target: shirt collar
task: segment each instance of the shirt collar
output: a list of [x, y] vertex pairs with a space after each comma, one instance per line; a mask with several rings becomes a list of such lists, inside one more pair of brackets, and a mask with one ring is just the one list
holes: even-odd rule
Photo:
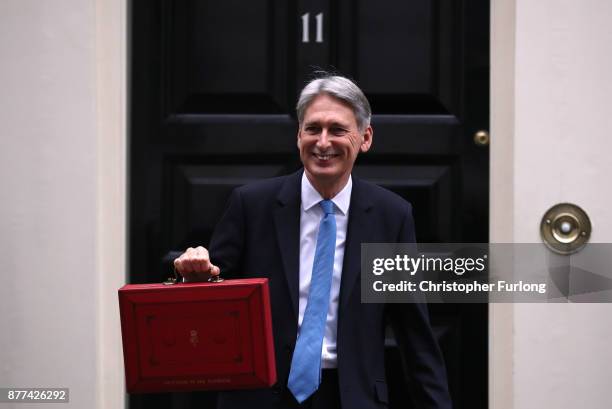
[[[307, 211], [324, 199], [322, 197], [319, 193], [312, 185], [308, 179], [305, 172], [302, 174], [301, 191], [301, 198], [303, 210]], [[338, 194], [331, 199], [335, 206], [335, 207], [339, 209], [343, 215], [347, 215], [349, 207], [352, 189], [352, 176], [350, 175], [346, 184]]]

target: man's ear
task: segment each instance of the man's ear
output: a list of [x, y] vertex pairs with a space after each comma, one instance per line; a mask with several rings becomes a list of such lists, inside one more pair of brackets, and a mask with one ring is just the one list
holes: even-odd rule
[[297, 145], [298, 149], [301, 149], [301, 130], [298, 126], [297, 135]]
[[360, 151], [365, 153], [369, 150], [372, 144], [373, 140], [373, 128], [369, 125], [368, 125], [363, 134], [363, 138], [362, 142], [360, 146]]

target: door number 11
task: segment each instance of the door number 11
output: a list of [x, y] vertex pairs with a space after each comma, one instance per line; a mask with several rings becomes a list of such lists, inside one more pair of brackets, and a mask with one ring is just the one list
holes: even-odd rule
[[[302, 24], [302, 43], [308, 43], [310, 39], [309, 32], [309, 23], [310, 13], [306, 13], [301, 16]], [[315, 16], [316, 24], [316, 37], [315, 39], [316, 43], [323, 43], [323, 13], [319, 13]]]

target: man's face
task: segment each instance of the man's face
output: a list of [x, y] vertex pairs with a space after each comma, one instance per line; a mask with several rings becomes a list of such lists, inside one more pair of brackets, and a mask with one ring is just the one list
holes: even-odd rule
[[341, 101], [324, 93], [314, 98], [306, 110], [299, 130], [297, 143], [300, 153], [300, 157], [311, 182], [326, 185], [340, 183], [344, 184], [348, 179], [359, 151], [366, 152], [371, 146], [373, 132], [370, 126], [361, 132], [359, 131], [354, 113], [350, 107]]

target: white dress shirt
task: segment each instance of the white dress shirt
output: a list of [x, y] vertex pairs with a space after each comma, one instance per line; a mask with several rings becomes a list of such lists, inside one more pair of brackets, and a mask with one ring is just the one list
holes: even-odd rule
[[[352, 179], [349, 175], [349, 180], [345, 186], [333, 199], [336, 222], [336, 243], [334, 259], [334, 266], [330, 294], [330, 299], [322, 348], [322, 368], [337, 368], [337, 351], [336, 347], [337, 331], [338, 305], [348, 220], [348, 216], [352, 187]], [[300, 241], [299, 286], [299, 314], [298, 325], [301, 327], [307, 303], [319, 226], [324, 213], [319, 204], [323, 198], [312, 185], [304, 172], [302, 177], [301, 192]]]

